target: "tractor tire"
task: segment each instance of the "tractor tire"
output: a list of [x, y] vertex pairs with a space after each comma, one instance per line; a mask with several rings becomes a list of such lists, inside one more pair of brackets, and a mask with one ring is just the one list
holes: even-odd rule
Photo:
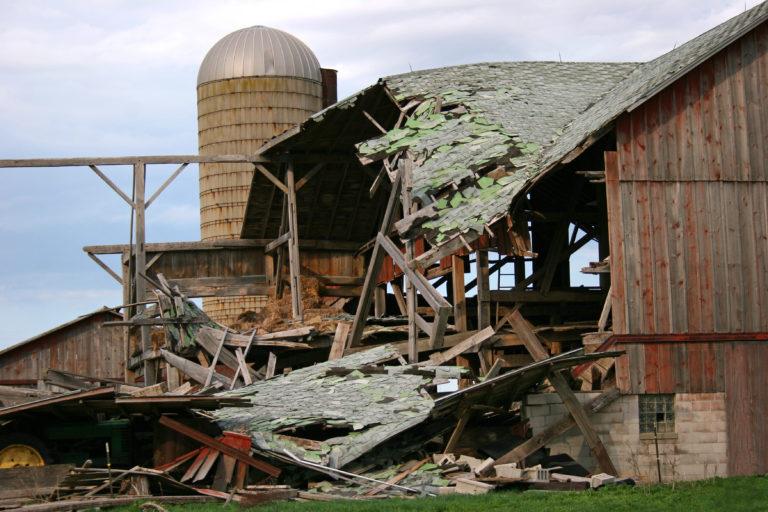
[[42, 466], [50, 464], [52, 460], [43, 442], [35, 436], [17, 433], [10, 433], [6, 434], [0, 434], [0, 469], [19, 467]]

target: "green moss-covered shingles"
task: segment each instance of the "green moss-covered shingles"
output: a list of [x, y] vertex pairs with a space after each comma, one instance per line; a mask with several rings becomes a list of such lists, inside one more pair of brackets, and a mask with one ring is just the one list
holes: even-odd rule
[[[389, 438], [426, 420], [434, 404], [433, 400], [419, 391], [434, 379], [427, 375], [405, 373], [409, 367], [405, 366], [386, 367], [387, 374], [368, 374], [354, 369], [396, 358], [398, 353], [388, 344], [345, 357], [339, 360], [320, 363], [291, 373], [222, 394], [249, 398], [254, 406], [249, 408], [225, 408], [211, 413], [221, 429], [250, 433], [256, 448], [284, 455], [284, 449], [307, 461], [341, 468]], [[319, 449], [307, 449], [280, 435], [302, 437], [302, 428], [317, 430], [321, 428], [336, 429], [333, 437], [320, 440]], [[459, 377], [460, 369], [453, 367], [435, 367], [435, 378]], [[344, 368], [354, 370], [344, 376], [327, 373], [334, 368]]]
[[469, 240], [478, 237], [486, 227], [505, 215], [515, 197], [537, 173], [537, 162], [543, 149], [559, 136], [570, 121], [634, 68], [635, 64], [605, 63], [514, 62], [493, 64], [476, 64], [416, 72], [382, 79], [396, 100], [404, 104], [414, 99], [422, 101], [403, 126], [357, 146], [360, 156], [375, 161], [407, 148], [414, 157], [413, 193], [422, 206], [432, 205], [434, 211], [419, 228], [418, 232], [399, 233], [407, 237], [424, 235], [433, 244], [439, 245], [460, 234]]

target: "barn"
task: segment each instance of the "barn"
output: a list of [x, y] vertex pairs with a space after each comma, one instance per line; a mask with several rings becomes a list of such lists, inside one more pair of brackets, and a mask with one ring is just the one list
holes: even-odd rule
[[[554, 371], [522, 402], [531, 434], [495, 462], [522, 462], [545, 445], [551, 454], [566, 453], [589, 469], [653, 482], [768, 472], [768, 432], [761, 417], [768, 404], [768, 149], [768, 3], [762, 3], [648, 63], [506, 62], [454, 66], [387, 77], [271, 138], [253, 126], [257, 154], [5, 161], [4, 166], [134, 165], [134, 196], [130, 203], [136, 219], [132, 245], [85, 247], [88, 255], [122, 254], [122, 276], [100, 263], [123, 287], [125, 303], [141, 310], [157, 289], [169, 297], [206, 297], [224, 318], [240, 320], [240, 306], [257, 309], [282, 304], [283, 292], [290, 295], [290, 307], [279, 311], [290, 328], [311, 323], [324, 306], [333, 309], [332, 330], [312, 338], [312, 353], [268, 352], [249, 359], [268, 376], [371, 348], [363, 329], [392, 316], [401, 322], [397, 341], [411, 364], [441, 364], [451, 361], [467, 368], [486, 391], [506, 372], [573, 350], [607, 353], [596, 363]], [[237, 197], [205, 205], [221, 214], [228, 231], [201, 242], [144, 243], [144, 210], [183, 168], [191, 163], [218, 164], [215, 184], [225, 190], [237, 185]], [[32, 363], [32, 354], [51, 354], [49, 333], [0, 354], [0, 369], [30, 367], [2, 374], [5, 379], [40, 379], [39, 370], [54, 362]], [[153, 320], [128, 311], [122, 325], [132, 325], [144, 383], [153, 384], [172, 363], [154, 351], [148, 333]], [[479, 426], [480, 410], [497, 407], [500, 398], [489, 391], [486, 398], [460, 391], [452, 401], [456, 422], [445, 449], [454, 448], [467, 426]], [[238, 72], [210, 78], [223, 91], [244, 99], [243, 88], [272, 85], [271, 72], [231, 68]], [[179, 163], [179, 169], [145, 203], [144, 186], [146, 164]], [[317, 62], [308, 77], [290, 76], [315, 91], [311, 104], [320, 106], [324, 76]], [[76, 358], [72, 372], [110, 376]], [[317, 309], [310, 312], [302, 298], [310, 281]], [[574, 262], [589, 247], [596, 259], [583, 268]], [[245, 124], [221, 114], [237, 135]], [[199, 96], [203, 108], [228, 103]], [[261, 101], [274, 101], [262, 91], [249, 91]]]
[[103, 308], [84, 315], [0, 351], [0, 385], [11, 386], [35, 386], [46, 377], [46, 373], [50, 369], [86, 376], [122, 380], [126, 361], [124, 334], [122, 329], [101, 326], [103, 323], [122, 319], [121, 315], [110, 309]]
[[[591, 322], [599, 328], [582, 341], [594, 350], [620, 349], [626, 353], [594, 379], [618, 388], [622, 396], [593, 416], [593, 423], [617, 472], [650, 480], [688, 479], [768, 472], [768, 434], [760, 413], [768, 407], [768, 314], [768, 213], [766, 136], [768, 132], [768, 4], [762, 4], [647, 63], [491, 63], [435, 69], [386, 78], [266, 143], [261, 154], [285, 162], [272, 168], [279, 182], [288, 170], [307, 184], [291, 201], [298, 227], [287, 228], [280, 194], [268, 173], [254, 173], [241, 238], [284, 238], [297, 229], [297, 238], [368, 243], [367, 274], [348, 344], [354, 347], [371, 300], [383, 314], [388, 288], [412, 323], [411, 341], [423, 331], [438, 348], [448, 315], [459, 330], [483, 329], [516, 309], [539, 333], [554, 329], [561, 334], [547, 345], [549, 354], [581, 344], [579, 325]], [[534, 432], [544, 431], [567, 411], [559, 394], [532, 395], [526, 409]], [[550, 448], [568, 453], [593, 469], [600, 464], [601, 443], [579, 433], [550, 439]], [[600, 260], [584, 271], [600, 274], [593, 286], [577, 285], [568, 259], [588, 241], [597, 241]], [[391, 213], [383, 183], [402, 191], [403, 214]], [[489, 275], [511, 274], [513, 285], [489, 287]], [[598, 381], [578, 398], [587, 403], [602, 391]], [[475, 279], [464, 280], [469, 265], [475, 264]], [[419, 359], [415, 342], [411, 344], [411, 361]], [[435, 287], [448, 281], [447, 293], [438, 293]], [[464, 294], [476, 286], [474, 302]]]

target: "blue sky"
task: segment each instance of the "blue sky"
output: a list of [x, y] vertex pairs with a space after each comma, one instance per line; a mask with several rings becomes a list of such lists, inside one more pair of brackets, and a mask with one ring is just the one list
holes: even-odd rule
[[[197, 153], [195, 80], [198, 67], [208, 48], [224, 35], [243, 26], [262, 24], [289, 31], [312, 47], [324, 67], [338, 68], [340, 98], [368, 85], [381, 76], [417, 69], [473, 62], [513, 60], [648, 60], [752, 6], [757, 1], [697, 0], [631, 2], [602, 0], [482, 1], [422, 0], [374, 2], [260, 1], [84, 1], [0, 0], [0, 158]], [[128, 207], [87, 168], [0, 169], [0, 349], [103, 305], [118, 305], [122, 299], [119, 286], [81, 252], [84, 245], [126, 243], [129, 235]], [[148, 241], [198, 240], [199, 236], [197, 169], [190, 166], [148, 211]], [[128, 191], [130, 169], [112, 167], [107, 173]], [[148, 177], [151, 191], [174, 169], [153, 168]]]

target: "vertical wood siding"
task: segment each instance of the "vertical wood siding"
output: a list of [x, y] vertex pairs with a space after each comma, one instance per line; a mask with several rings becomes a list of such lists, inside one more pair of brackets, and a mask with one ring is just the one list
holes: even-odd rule
[[765, 421], [765, 413], [768, 409], [768, 342], [762, 341], [660, 342], [649, 341], [644, 343], [623, 343], [618, 346], [626, 352], [626, 356], [621, 356], [622, 364], [617, 365], [617, 385], [623, 392], [635, 394], [676, 393], [708, 393], [725, 392], [727, 433], [728, 475], [765, 474], [768, 470], [768, 427]]
[[123, 329], [119, 328], [100, 326], [104, 322], [117, 320], [115, 316], [110, 314], [98, 314], [89, 318], [51, 333], [7, 353], [0, 355], [0, 380], [20, 380], [27, 379], [36, 380], [44, 378], [46, 371], [50, 368], [86, 375], [107, 378], [122, 379], [124, 374], [124, 346]]
[[768, 148], [768, 26], [763, 26], [742, 38], [632, 112], [616, 121], [617, 153], [606, 153], [606, 171], [612, 265], [614, 332], [634, 334], [733, 332], [768, 332]]

